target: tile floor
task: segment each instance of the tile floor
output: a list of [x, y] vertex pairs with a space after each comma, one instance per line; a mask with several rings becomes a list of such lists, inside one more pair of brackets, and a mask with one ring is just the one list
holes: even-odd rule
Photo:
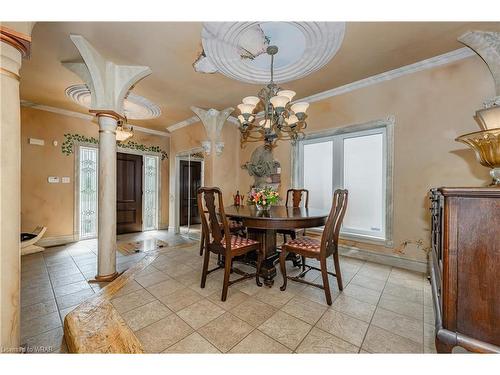
[[[434, 326], [430, 286], [424, 275], [347, 257], [341, 257], [341, 268], [345, 286], [343, 292], [339, 291], [333, 278], [331, 284], [334, 302], [330, 308], [326, 304], [322, 290], [290, 281], [285, 292], [278, 290], [282, 280], [279, 275], [273, 288], [257, 287], [252, 279], [230, 286], [227, 302], [221, 302], [222, 270], [210, 274], [204, 289], [199, 288], [202, 258], [198, 254], [198, 245], [194, 242], [192, 247], [177, 249], [162, 249], [160, 256], [113, 297], [112, 302], [148, 352], [155, 353], [414, 353], [435, 353], [433, 340]], [[31, 346], [51, 346], [54, 351], [65, 351], [62, 336], [62, 321], [67, 313], [103, 286], [98, 284], [89, 284], [85, 281], [95, 276], [96, 258], [96, 241], [84, 241], [67, 246], [48, 249], [45, 253], [22, 258], [22, 322], [21, 327], [23, 342]], [[135, 235], [121, 236], [120, 242], [150, 238], [161, 239], [172, 245], [185, 242], [183, 237], [171, 235], [166, 230]], [[122, 255], [117, 253], [118, 269], [125, 269], [142, 258], [143, 254]], [[319, 282], [321, 278], [319, 272], [311, 271], [305, 277]], [[299, 272], [289, 264], [289, 273]], [[243, 269], [247, 266], [237, 264], [238, 268]]]

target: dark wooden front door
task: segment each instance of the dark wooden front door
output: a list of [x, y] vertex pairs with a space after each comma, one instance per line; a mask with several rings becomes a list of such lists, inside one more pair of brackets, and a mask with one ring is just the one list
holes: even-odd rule
[[117, 234], [142, 231], [142, 156], [140, 155], [117, 153]]
[[200, 219], [197, 202], [197, 191], [201, 186], [201, 161], [192, 161], [190, 162], [182, 160], [180, 162], [180, 225], [188, 225], [188, 217], [190, 224], [200, 224]]

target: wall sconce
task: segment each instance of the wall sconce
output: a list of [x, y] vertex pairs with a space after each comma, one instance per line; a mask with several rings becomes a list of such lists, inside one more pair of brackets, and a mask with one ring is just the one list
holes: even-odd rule
[[215, 145], [216, 151], [216, 155], [219, 156], [222, 154], [224, 147], [224, 142], [218, 141], [220, 142], [216, 142]]
[[205, 155], [210, 155], [211, 151], [211, 141], [207, 140], [203, 141], [202, 140], [201, 144], [204, 151]]

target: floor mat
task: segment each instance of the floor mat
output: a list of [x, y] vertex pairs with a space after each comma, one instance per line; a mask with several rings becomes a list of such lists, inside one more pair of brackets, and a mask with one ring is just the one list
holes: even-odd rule
[[125, 255], [129, 255], [134, 254], [140, 252], [146, 252], [153, 251], [157, 250], [161, 248], [167, 247], [170, 245], [168, 243], [161, 240], [155, 239], [147, 239], [142, 241], [128, 242], [118, 243], [117, 246], [118, 251]]

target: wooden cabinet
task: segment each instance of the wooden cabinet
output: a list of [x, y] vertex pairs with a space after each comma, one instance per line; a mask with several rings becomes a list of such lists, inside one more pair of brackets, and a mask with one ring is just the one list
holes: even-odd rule
[[434, 309], [436, 317], [436, 347], [438, 352], [451, 352], [454, 346], [460, 346], [472, 352], [500, 352], [500, 188], [440, 188], [431, 190], [432, 240], [431, 274]]

